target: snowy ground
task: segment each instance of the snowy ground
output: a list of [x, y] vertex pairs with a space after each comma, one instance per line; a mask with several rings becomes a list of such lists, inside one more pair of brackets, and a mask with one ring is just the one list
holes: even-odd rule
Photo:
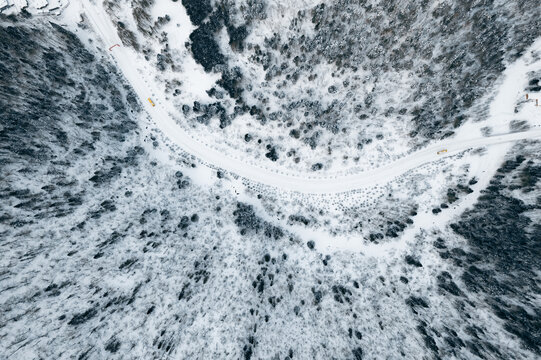
[[[396, 154], [406, 150], [402, 157], [384, 156], [372, 167], [336, 166], [316, 172], [278, 162], [258, 161], [258, 154], [236, 146], [232, 133], [217, 134], [198, 124], [193, 128], [178, 106], [189, 99], [210, 97], [206, 92], [219, 78], [219, 73], [205, 72], [183, 44], [195, 28], [180, 2], [149, 0], [150, 20], [137, 23], [125, 3], [71, 2], [59, 18], [0, 19], [3, 65], [19, 72], [22, 82], [0, 70], [0, 200], [0, 336], [1, 359], [64, 358], [280, 359], [447, 358], [536, 359], [541, 353], [539, 334], [539, 252], [541, 195], [541, 106], [535, 106], [541, 74], [541, 38], [512, 63], [476, 103], [469, 118], [449, 137], [413, 148], [396, 146]], [[298, 12], [319, 5], [312, 1], [269, 1], [258, 31], [274, 31], [295, 20]], [[156, 70], [156, 55], [165, 44], [158, 38], [140, 36], [150, 27], [167, 34], [172, 62], [163, 73]], [[124, 29], [137, 29], [138, 51], [122, 42], [113, 21], [124, 21]], [[266, 34], [252, 31], [252, 42]], [[73, 35], [47, 21], [58, 22]]]
[[[418, 214], [413, 232], [436, 220], [431, 210], [439, 204], [433, 199], [445, 191], [452, 179], [445, 178], [445, 174], [436, 172], [421, 175], [414, 169], [434, 161], [447, 163], [456, 167], [471, 166], [470, 178], [477, 178], [480, 184], [476, 189], [482, 189], [488, 182], [509, 146], [507, 142], [541, 136], [539, 108], [534, 106], [532, 93], [529, 102], [518, 111], [513, 111], [523, 97], [528, 72], [538, 69], [541, 65], [538, 55], [541, 49], [541, 41], [537, 41], [527, 52], [525, 56], [508, 68], [504, 74], [498, 88], [480, 101], [490, 102], [489, 113], [484, 121], [470, 122], [458, 129], [455, 136], [411, 153], [402, 159], [390, 162], [375, 169], [351, 174], [346, 176], [334, 175], [299, 175], [269, 166], [262, 168], [260, 164], [250, 166], [250, 159], [209, 145], [208, 140], [193, 136], [174, 124], [170, 115], [175, 113], [158, 85], [152, 85], [154, 80], [145, 75], [153, 72], [134, 50], [127, 48], [115, 48], [111, 53], [137, 91], [158, 129], [179, 149], [197, 157], [199, 161], [234, 177], [240, 175], [252, 190], [251, 195], [264, 194], [272, 206], [263, 206], [262, 217], [266, 212], [275, 213], [270, 216], [278, 226], [285, 226], [295, 232], [312, 238], [325, 247], [331, 249], [349, 248], [364, 251], [364, 245], [369, 237], [381, 224], [377, 221], [361, 230], [350, 233], [365, 218], [358, 213], [383, 211], [387, 213], [381, 221], [396, 217], [406, 220], [409, 212], [416, 207]], [[120, 42], [102, 10], [85, 2], [90, 20], [106, 40], [102, 47]], [[288, 225], [288, 216], [296, 213], [310, 213], [318, 225], [302, 226]], [[471, 150], [491, 144], [482, 155], [480, 160], [477, 154], [456, 163], [455, 157], [466, 150]], [[515, 119], [527, 119], [530, 126], [528, 131], [510, 133], [510, 122]], [[427, 180], [427, 185], [411, 201], [411, 189], [419, 186], [420, 175]], [[388, 192], [407, 196], [390, 200], [383, 195]], [[323, 194], [323, 197], [306, 198], [297, 192]], [[150, 95], [158, 106], [152, 107], [145, 99]], [[141, 70], [134, 66], [133, 59], [140, 59]], [[244, 193], [244, 187], [236, 185], [235, 193]], [[490, 136], [483, 135], [483, 128], [491, 128]], [[194, 81], [203, 72], [196, 72], [190, 81]], [[441, 149], [446, 149], [447, 153], [437, 154]], [[323, 216], [316, 215], [321, 211], [325, 212]], [[446, 166], [437, 165], [436, 170]], [[392, 180], [394, 185], [385, 185]], [[457, 213], [466, 208], [459, 207]], [[168, 9], [159, 8], [161, 13]]]
[[[250, 158], [223, 148], [216, 148], [212, 141], [185, 131], [181, 128], [176, 126], [171, 118], [176, 112], [158, 86], [154, 84], [154, 80], [146, 75], [152, 71], [133, 50], [125, 47], [117, 48], [110, 52], [140, 97], [159, 129], [187, 152], [196, 156], [203, 162], [244, 177], [250, 180], [279, 188], [304, 192], [326, 193], [347, 191], [387, 181], [425, 163], [475, 147], [541, 136], [539, 109], [533, 106], [523, 108], [519, 114], [512, 113], [517, 101], [524, 96], [526, 73], [541, 66], [541, 60], [531, 61], [527, 66], [522, 59], [504, 74], [505, 81], [499, 91], [489, 117], [483, 122], [469, 123], [458, 130], [456, 135], [450, 139], [437, 143], [418, 151], [409, 153], [406, 157], [396, 160], [391, 159], [368, 171], [358, 171], [348, 175], [335, 174], [322, 176], [293, 173], [270, 165], [265, 166], [260, 163], [252, 163]], [[87, 2], [83, 2], [86, 13], [102, 39], [104, 49], [121, 42], [112, 24], [108, 21], [105, 12]], [[524, 134], [517, 133], [506, 135], [500, 135], [509, 132], [509, 125], [515, 118], [523, 118], [530, 122], [531, 130]], [[481, 130], [484, 126], [494, 128], [492, 137], [483, 137]], [[529, 49], [528, 54], [541, 52], [541, 39]], [[146, 101], [150, 96], [157, 106], [153, 107]], [[197, 81], [198, 73], [194, 73], [192, 78], [185, 81]], [[445, 154], [436, 154], [441, 149], [448, 149]], [[516, 81], [517, 73], [522, 77], [522, 81]], [[507, 86], [511, 81], [513, 86]]]
[[[312, 129], [309, 114], [306, 121], [295, 119], [285, 123], [261, 118], [258, 109], [254, 114], [242, 113], [223, 129], [220, 123], [229, 121], [230, 111], [234, 106], [241, 107], [241, 103], [231, 98], [214, 83], [220, 83], [220, 74], [216, 72], [205, 72], [202, 65], [197, 64], [186, 45], [197, 26], [193, 25], [184, 9], [167, 2], [159, 1], [139, 8], [148, 13], [148, 19], [143, 22], [146, 30], [141, 32], [141, 23], [132, 16], [130, 4], [118, 1], [110, 12], [113, 21], [120, 21], [131, 30], [140, 50], [129, 53], [130, 62], [136, 60], [147, 87], [161, 99], [168, 100], [161, 104], [184, 132], [219, 153], [225, 153], [241, 162], [290, 174], [323, 177], [358, 173], [400, 161], [426, 142], [416, 139], [407, 140], [413, 129], [411, 114], [396, 110], [401, 106], [392, 102], [403, 102], [406, 107], [411, 106], [408, 99], [410, 88], [420, 88], [428, 85], [414, 81], [417, 75], [390, 72], [371, 80], [363, 80], [366, 76], [347, 72], [339, 77], [341, 81], [351, 75], [349, 81], [365, 88], [344, 89], [328, 95], [327, 90], [336, 80], [333, 65], [317, 64], [323, 68], [312, 71], [320, 77], [312, 82], [302, 80], [282, 87], [287, 96], [276, 95], [276, 89], [280, 89], [281, 77], [263, 82], [264, 72], [258, 62], [252, 62], [251, 52], [234, 52], [227, 44], [231, 37], [222, 28], [217, 36], [219, 48], [228, 59], [228, 69], [239, 68], [248, 73], [249, 82], [241, 84], [247, 105], [261, 101], [270, 109], [264, 111], [267, 119], [285, 103], [290, 103], [306, 92], [316, 99], [322, 99], [320, 106], [326, 109], [320, 117], [327, 123], [333, 122], [328, 117], [339, 117], [344, 124], [338, 135]], [[250, 25], [251, 29], [245, 46], [257, 46], [270, 41], [279, 33], [283, 39], [300, 35], [314, 36], [308, 22], [297, 18], [303, 12], [309, 13], [316, 4], [309, 2], [294, 3], [271, 2], [264, 5], [268, 14]], [[459, 124], [486, 120], [488, 104], [492, 102], [494, 87], [490, 87], [483, 97], [479, 98], [461, 118]], [[388, 92], [384, 97], [377, 93], [370, 96], [376, 105], [367, 116], [364, 107], [361, 122], [349, 107], [357, 102], [352, 96], [362, 98], [377, 86], [371, 82], [376, 82]], [[225, 106], [227, 117], [207, 116], [205, 111], [195, 110], [195, 101], [204, 107]], [[242, 22], [238, 15], [239, 4], [230, 1], [232, 21], [236, 27]], [[309, 128], [308, 134], [321, 145], [311, 148], [306, 130], [294, 128], [299, 120]], [[343, 96], [347, 105], [341, 106], [338, 114], [330, 103], [335, 95], [341, 102]], [[108, 27], [108, 41], [119, 41], [111, 24], [100, 24]], [[512, 120], [512, 110], [507, 109], [496, 116], [507, 122]], [[458, 127], [451, 132], [463, 134], [478, 131], [477, 126], [467, 132]], [[385, 116], [372, 114], [382, 109], [388, 109]], [[286, 111], [296, 116], [300, 109], [294, 108]], [[167, 16], [169, 20], [165, 24], [155, 25]], [[512, 92], [517, 100], [526, 94]], [[289, 23], [303, 23], [299, 29]], [[292, 66], [277, 71], [287, 73]], [[539, 49], [539, 42], [528, 50]], [[211, 90], [222, 95], [209, 95]], [[275, 154], [273, 163], [267, 159]], [[160, 61], [163, 68], [157, 71]], [[300, 140], [309, 142], [299, 145]], [[383, 97], [389, 99], [384, 105]], [[292, 137], [292, 130], [298, 131]], [[461, 138], [456, 134], [451, 138]]]

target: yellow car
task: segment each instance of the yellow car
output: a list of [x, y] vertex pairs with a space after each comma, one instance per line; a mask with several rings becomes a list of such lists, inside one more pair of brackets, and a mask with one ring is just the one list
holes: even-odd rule
[[148, 98], [149, 103], [154, 107], [155, 105], [151, 98]]
[[443, 149], [439, 151], [436, 153], [439, 155], [447, 152], [447, 149]]

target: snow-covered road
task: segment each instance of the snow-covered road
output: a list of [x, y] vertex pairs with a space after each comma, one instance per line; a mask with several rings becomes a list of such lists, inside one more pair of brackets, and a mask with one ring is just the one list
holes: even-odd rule
[[[535, 126], [524, 132], [502, 134], [485, 137], [472, 133], [470, 137], [464, 135], [459, 138], [451, 138], [414, 152], [400, 159], [370, 170], [353, 174], [319, 176], [315, 175], [301, 175], [283, 171], [278, 171], [252, 164], [219, 151], [198, 141], [176, 124], [168, 110], [168, 106], [158, 98], [153, 97], [149, 86], [144, 79], [144, 69], [140, 67], [132, 50], [121, 46], [113, 49], [110, 53], [118, 66], [139, 97], [145, 109], [158, 128], [173, 142], [202, 161], [255, 182], [285, 190], [319, 194], [344, 192], [388, 182], [417, 167], [461, 152], [468, 149], [527, 139], [541, 138], [541, 127]], [[106, 49], [112, 45], [122, 43], [109, 17], [101, 7], [91, 4], [89, 0], [83, 0], [83, 7], [91, 25], [103, 41]], [[152, 107], [148, 101], [150, 96], [157, 105]], [[438, 155], [438, 150], [447, 149], [445, 153]]]

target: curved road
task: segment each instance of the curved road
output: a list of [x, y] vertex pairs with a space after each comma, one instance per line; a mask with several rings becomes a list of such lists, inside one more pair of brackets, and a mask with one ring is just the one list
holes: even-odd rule
[[[316, 194], [329, 193], [340, 193], [387, 182], [403, 174], [424, 164], [435, 161], [471, 148], [486, 146], [526, 139], [541, 138], [541, 128], [535, 128], [529, 131], [476, 138], [464, 139], [448, 139], [422, 149], [400, 159], [375, 169], [353, 174], [332, 176], [300, 176], [296, 174], [281, 172], [277, 172], [230, 157], [217, 150], [200, 143], [177, 125], [165, 108], [158, 103], [153, 108], [147, 100], [150, 96], [148, 88], [141, 76], [142, 70], [138, 69], [131, 51], [121, 46], [115, 48], [110, 52], [120, 69], [139, 97], [146, 110], [157, 126], [171, 140], [187, 152], [208, 163], [253, 181], [285, 190]], [[107, 48], [115, 44], [122, 44], [109, 17], [101, 7], [93, 5], [87, 0], [83, 0], [83, 6], [92, 26], [102, 39]], [[438, 155], [437, 151], [447, 149], [446, 153]]]

